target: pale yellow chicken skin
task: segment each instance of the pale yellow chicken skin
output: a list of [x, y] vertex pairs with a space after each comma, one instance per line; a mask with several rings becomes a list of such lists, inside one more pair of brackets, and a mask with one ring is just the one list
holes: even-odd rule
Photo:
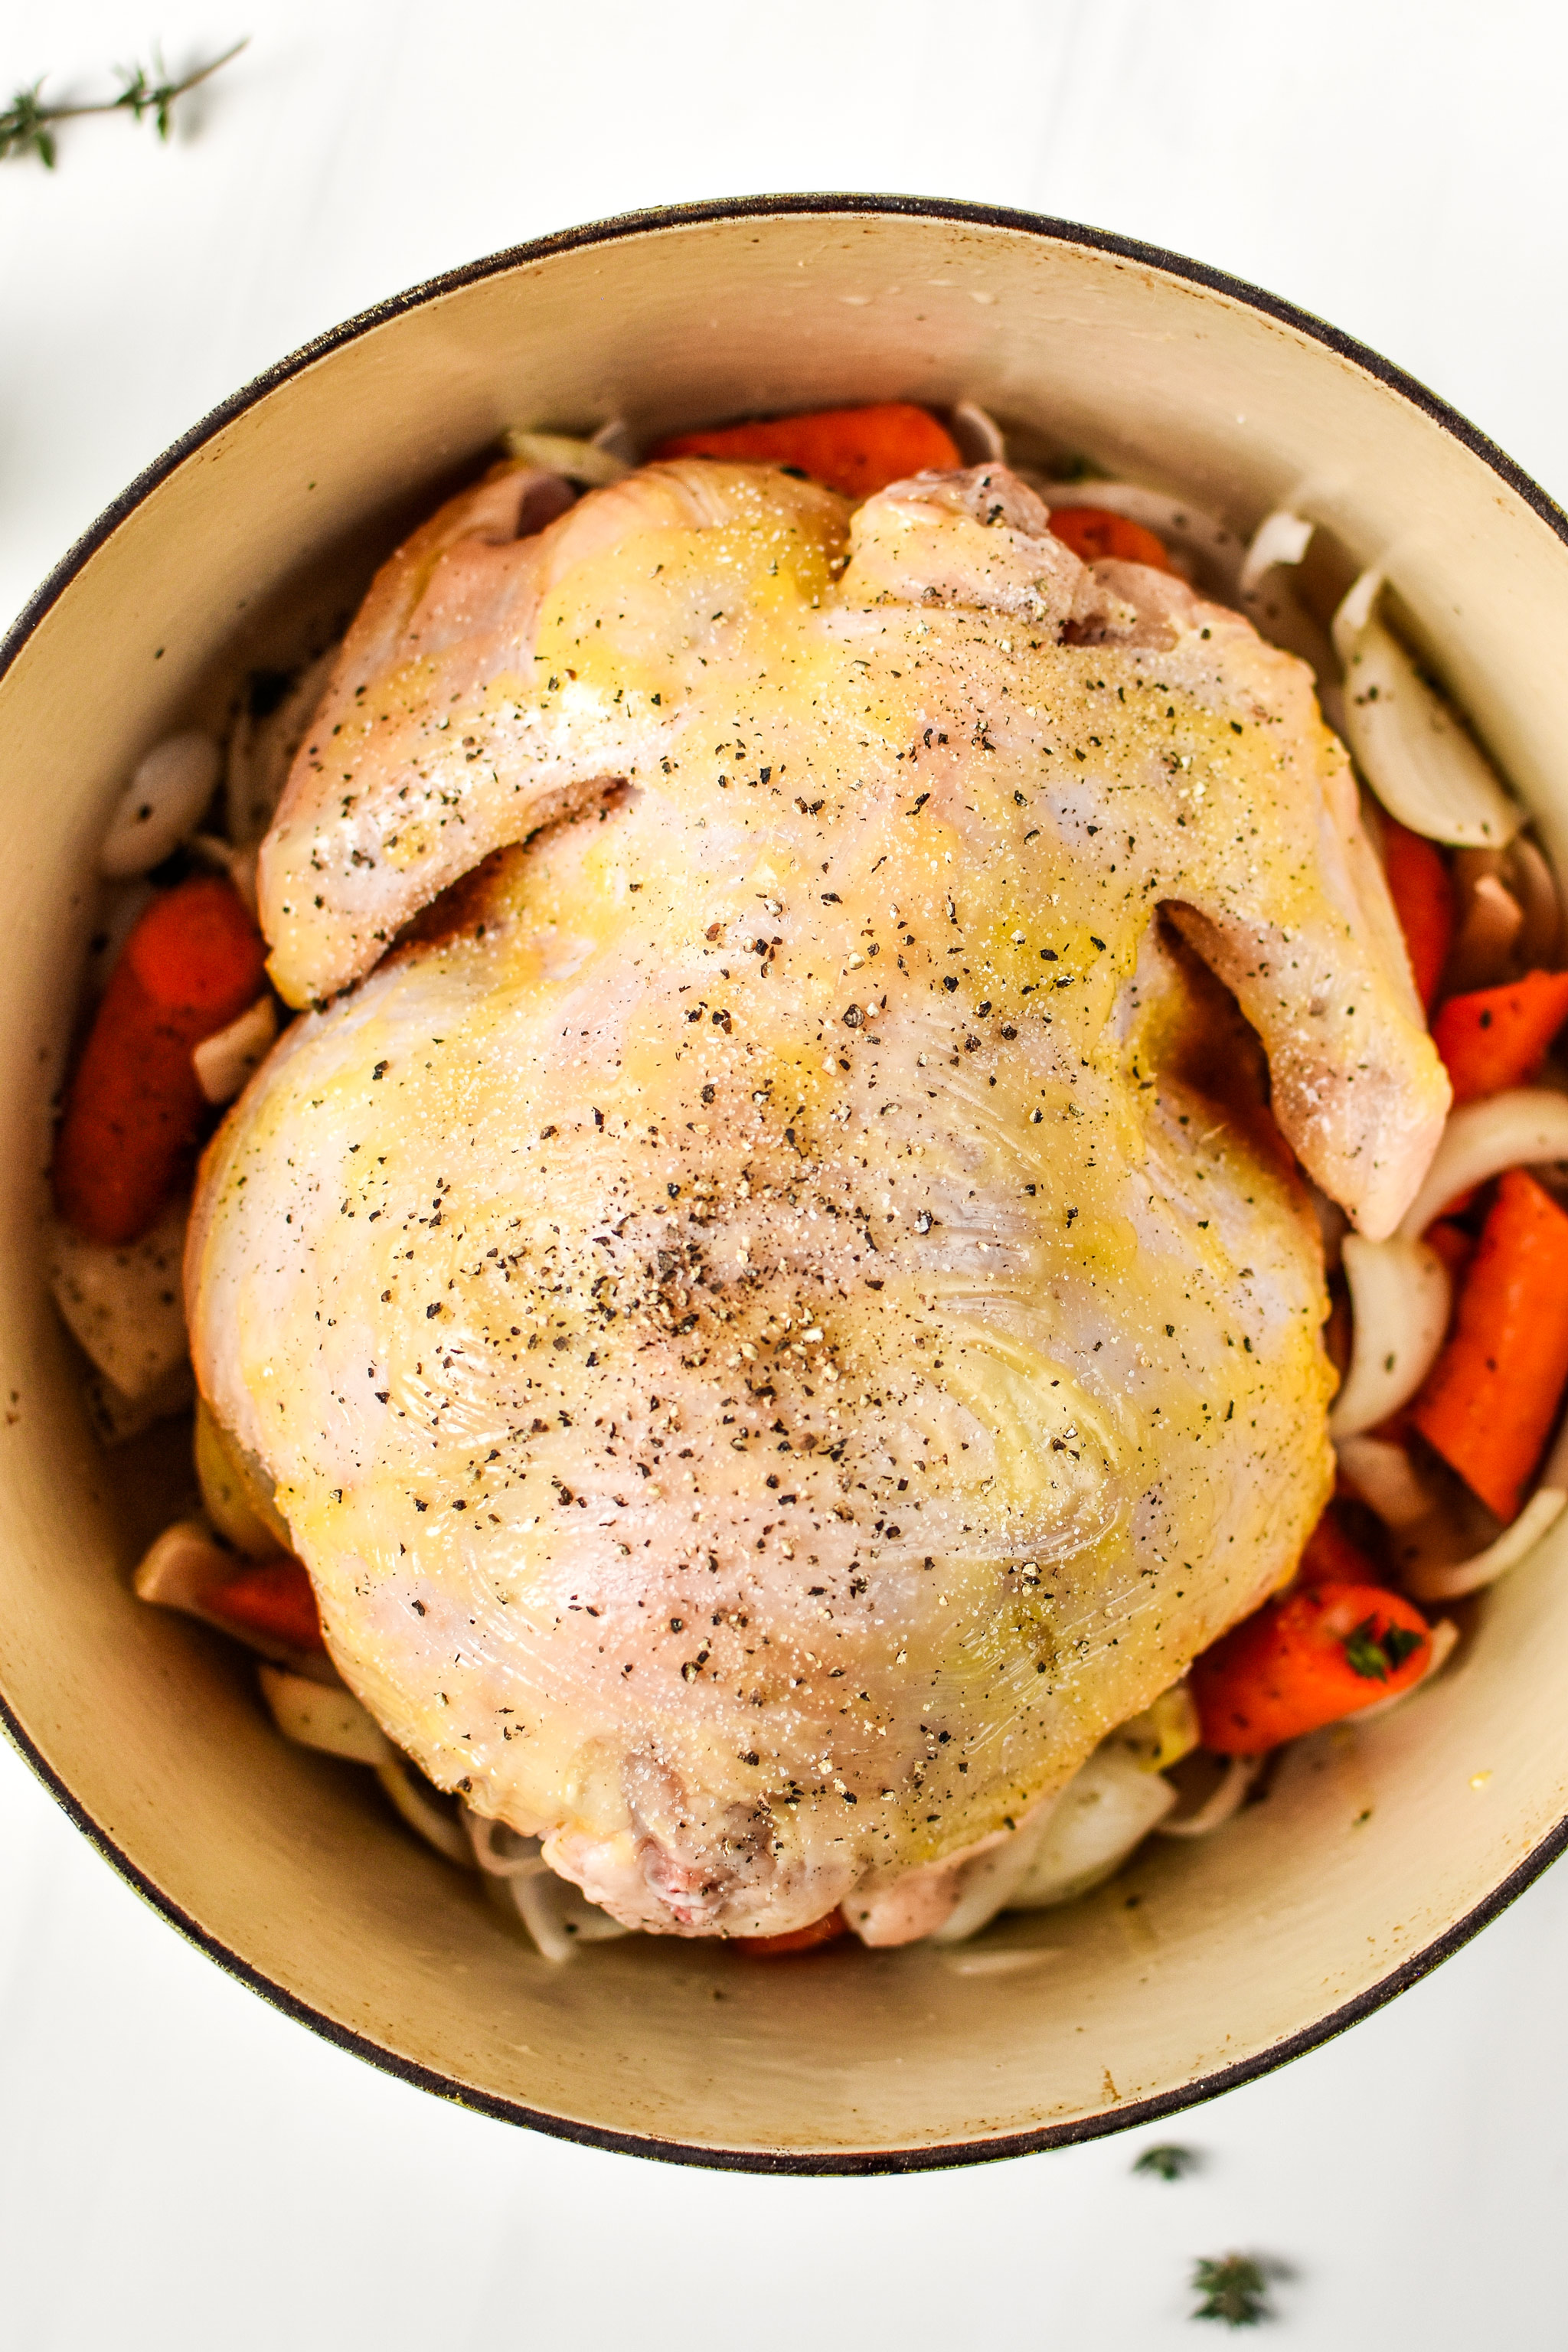
[[[1269, 1053], [1276, 1112], [1306, 1165], [1373, 1231], [1389, 1230], [1424, 1173], [1447, 1102], [1340, 747], [1321, 724], [1304, 668], [1180, 585], [1131, 566], [1084, 568], [1047, 534], [1040, 503], [999, 469], [897, 486], [854, 517], [832, 496], [769, 470], [687, 461], [587, 499], [534, 540], [515, 540], [516, 478], [458, 501], [373, 590], [267, 845], [262, 901], [279, 983], [299, 1002], [351, 992], [295, 1023], [208, 1151], [186, 1265], [197, 1376], [221, 1423], [273, 1482], [344, 1678], [433, 1779], [513, 1826], [629, 1925], [689, 1934], [785, 1932], [842, 1902], [868, 1941], [897, 1941], [941, 1924], [976, 1848], [995, 1842], [1289, 1570], [1331, 1486], [1322, 1255], [1307, 1198], [1250, 1092], [1246, 1034], [1155, 911], [1163, 905], [1236, 992]], [[399, 925], [485, 856], [489, 862], [389, 956]]]

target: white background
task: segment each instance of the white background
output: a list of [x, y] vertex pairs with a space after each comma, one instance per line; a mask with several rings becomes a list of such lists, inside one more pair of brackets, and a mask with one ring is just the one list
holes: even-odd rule
[[[300, 341], [422, 277], [543, 231], [647, 203], [781, 189], [866, 188], [988, 199], [1066, 215], [1159, 242], [1263, 283], [1364, 338], [1455, 402], [1560, 497], [1568, 492], [1563, 16], [1543, 3], [1248, 0], [792, 0], [792, 5], [465, 0], [63, 0], [0, 11], [0, 95], [44, 72], [83, 92], [159, 36], [174, 66], [254, 35], [166, 150], [121, 120], [66, 131], [58, 172], [0, 165], [0, 621], [14, 611], [106, 500], [208, 406]], [[1188, 2342], [1191, 2259], [1241, 2247], [1284, 2259], [1280, 2335], [1303, 2347], [1557, 2347], [1568, 2341], [1560, 2247], [1568, 2149], [1568, 1874], [1546, 1881], [1439, 1975], [1334, 2046], [1165, 2130], [964, 2173], [864, 2182], [769, 2180], [678, 2171], [549, 2142], [446, 2108], [317, 2042], [221, 1977], [120, 1885], [10, 1754], [0, 1752], [0, 2340], [37, 2352], [352, 2352], [453, 2344], [795, 2352], [824, 2344], [1147, 2352]], [[1158, 2137], [1204, 2151], [1200, 2175], [1175, 2188], [1130, 2175], [1131, 2158]]]

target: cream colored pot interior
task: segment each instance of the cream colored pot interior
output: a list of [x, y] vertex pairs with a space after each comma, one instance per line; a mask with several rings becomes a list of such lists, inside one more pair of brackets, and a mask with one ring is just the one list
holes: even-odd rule
[[587, 427], [620, 414], [647, 432], [735, 414], [880, 397], [981, 402], [1054, 450], [1186, 492], [1243, 530], [1304, 485], [1350, 560], [1388, 559], [1408, 620], [1558, 844], [1568, 843], [1568, 549], [1518, 488], [1420, 404], [1298, 325], [1161, 268], [1008, 222], [824, 210], [658, 222], [524, 257], [367, 326], [240, 407], [132, 505], [37, 622], [0, 687], [0, 764], [10, 831], [0, 875], [0, 985], [13, 1013], [0, 1037], [0, 1687], [17, 1732], [83, 1820], [160, 1901], [234, 1964], [331, 2031], [468, 2099], [572, 2132], [729, 2158], [843, 2164], [1091, 2131], [1315, 2034], [1454, 1932], [1552, 1836], [1568, 1806], [1561, 1662], [1568, 1653], [1568, 1535], [1561, 1532], [1480, 1605], [1457, 1668], [1404, 1711], [1293, 1750], [1267, 1800], [1208, 1843], [1163, 1846], [1076, 1906], [1005, 1920], [973, 1946], [870, 1953], [847, 1946], [768, 1966], [723, 1947], [632, 1938], [550, 1967], [509, 1933], [476, 1888], [400, 1830], [365, 1773], [284, 1746], [262, 1715], [247, 1664], [202, 1629], [135, 1602], [127, 1580], [142, 1543], [181, 1501], [188, 1473], [171, 1442], [101, 1454], [78, 1406], [76, 1369], [42, 1287], [37, 1239], [51, 1094], [68, 1040], [105, 812], [140, 751], [222, 695], [246, 661], [285, 651], [292, 616], [343, 605], [400, 524], [514, 423]]

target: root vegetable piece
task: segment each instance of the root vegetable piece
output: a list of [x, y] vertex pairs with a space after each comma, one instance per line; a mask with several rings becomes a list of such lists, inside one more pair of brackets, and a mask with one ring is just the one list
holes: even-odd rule
[[1419, 1610], [1407, 1601], [1373, 1584], [1327, 1582], [1304, 1587], [1273, 1601], [1241, 1622], [1194, 1663], [1190, 1683], [1202, 1721], [1204, 1744], [1216, 1754], [1255, 1756], [1414, 1686], [1426, 1672], [1432, 1656], [1431, 1634]]
[[1136, 562], [1167, 572], [1173, 569], [1164, 545], [1155, 533], [1138, 522], [1107, 509], [1089, 505], [1056, 508], [1050, 512], [1050, 532], [1088, 564], [1105, 559]]
[[818, 1948], [843, 1936], [848, 1931], [842, 1909], [837, 1906], [817, 1920], [802, 1928], [775, 1936], [745, 1937], [733, 1939], [738, 1950], [752, 1958], [771, 1958], [789, 1956]]
[[1310, 1536], [1297, 1570], [1297, 1582], [1301, 1585], [1348, 1584], [1373, 1586], [1381, 1585], [1384, 1580], [1370, 1557], [1347, 1535], [1331, 1503]]
[[206, 1615], [244, 1634], [257, 1633], [300, 1652], [325, 1651], [314, 1593], [304, 1566], [290, 1558], [279, 1558], [252, 1564], [208, 1588], [203, 1599]]
[[1404, 937], [1417, 992], [1423, 1005], [1430, 1009], [1452, 944], [1455, 922], [1455, 896], [1453, 881], [1444, 859], [1434, 844], [1390, 816], [1384, 817], [1384, 866], [1390, 893]]
[[192, 1059], [193, 1047], [223, 1029], [258, 997], [264, 983], [264, 946], [254, 921], [228, 881], [205, 876], [184, 882], [154, 901], [135, 927], [110, 981], [69, 1087], [56, 1143], [52, 1183], [63, 1220], [89, 1239], [121, 1246], [149, 1230], [174, 1190], [197, 1140], [206, 1106]]
[[655, 457], [706, 457], [770, 462], [796, 467], [811, 478], [851, 499], [863, 499], [894, 482], [924, 471], [957, 468], [963, 461], [951, 436], [926, 410], [909, 404], [889, 403], [752, 422], [672, 436], [652, 452]]
[[1410, 1413], [1414, 1425], [1499, 1518], [1510, 1523], [1518, 1514], [1556, 1414], [1568, 1371], [1568, 1218], [1531, 1174], [1515, 1168], [1502, 1177], [1460, 1297], [1454, 1333]]
[[1433, 1035], [1450, 1076], [1456, 1107], [1530, 1082], [1537, 1075], [1556, 1034], [1568, 1017], [1568, 972], [1531, 971], [1516, 982], [1452, 997], [1442, 1006], [1433, 1024]]

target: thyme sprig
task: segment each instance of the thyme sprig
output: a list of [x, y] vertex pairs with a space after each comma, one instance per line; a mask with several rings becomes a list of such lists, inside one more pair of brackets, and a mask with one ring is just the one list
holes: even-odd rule
[[1178, 2181], [1198, 2167], [1199, 2158], [1195, 2151], [1184, 2146], [1173, 2144], [1161, 2144], [1145, 2148], [1135, 2161], [1132, 2169], [1135, 2174], [1156, 2177], [1167, 2182]]
[[53, 103], [41, 98], [44, 77], [15, 96], [0, 114], [0, 162], [35, 156], [48, 169], [54, 169], [58, 156], [53, 126], [64, 121], [97, 114], [126, 113], [138, 122], [151, 116], [160, 141], [169, 138], [174, 103], [226, 66], [247, 46], [248, 36], [222, 55], [180, 79], [174, 80], [155, 50], [150, 69], [138, 65], [118, 68], [121, 88], [113, 98], [76, 103]]

